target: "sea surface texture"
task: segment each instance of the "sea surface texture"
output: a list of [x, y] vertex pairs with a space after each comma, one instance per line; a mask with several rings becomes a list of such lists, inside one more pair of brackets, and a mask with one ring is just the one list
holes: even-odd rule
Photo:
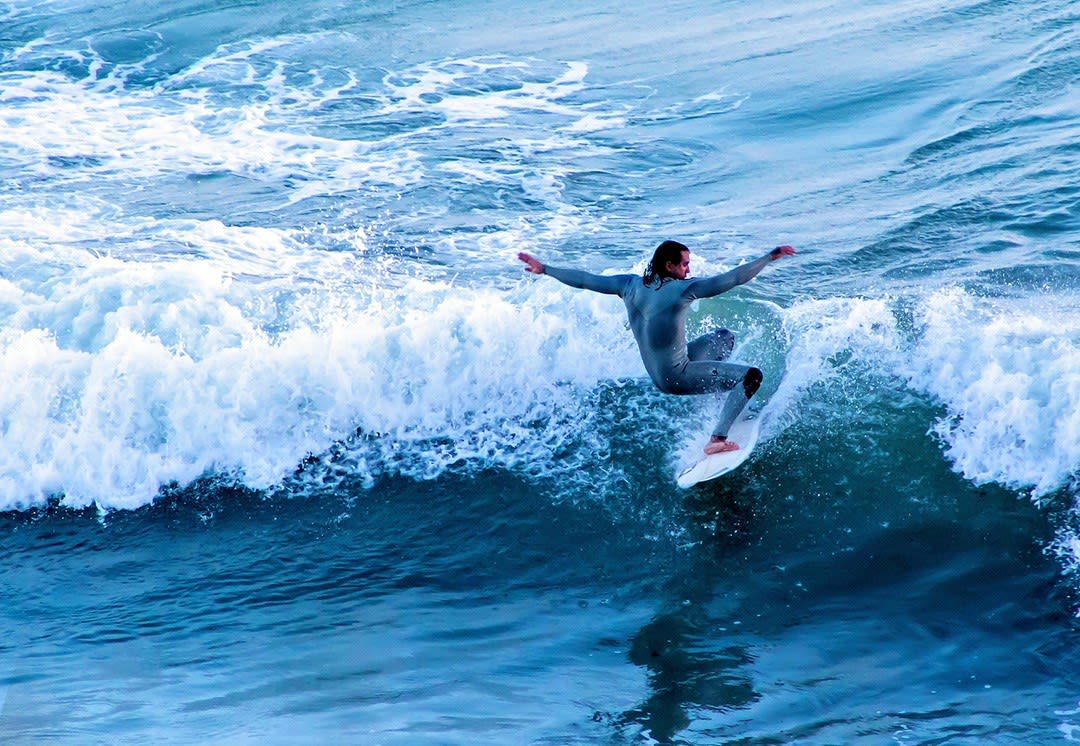
[[[1072, 0], [529, 2], [522, 0], [124, 0], [0, 0], [0, 742], [7, 744], [364, 744], [398, 746], [729, 744], [1058, 744], [1080, 739], [1080, 7]], [[681, 491], [674, 476], [708, 438], [720, 404], [714, 397], [667, 397], [647, 380], [619, 300], [524, 273], [516, 252], [595, 273], [641, 272], [654, 246], [668, 237], [690, 245], [695, 276], [724, 272], [782, 243], [798, 249], [750, 283], [691, 309], [690, 335], [724, 326], [736, 333], [735, 359], [762, 368], [762, 440], [747, 463], [725, 478]]]

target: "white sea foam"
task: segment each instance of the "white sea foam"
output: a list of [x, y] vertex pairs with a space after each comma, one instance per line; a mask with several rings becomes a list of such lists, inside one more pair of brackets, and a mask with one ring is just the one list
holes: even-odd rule
[[[0, 73], [0, 158], [20, 176], [10, 184], [8, 210], [42, 211], [41, 192], [49, 191], [48, 214], [36, 222], [55, 233], [48, 240], [107, 241], [107, 251], [137, 250], [159, 255], [170, 246], [209, 250], [212, 243], [183, 235], [189, 230], [204, 235], [224, 222], [226, 209], [274, 212], [311, 199], [341, 198], [330, 207], [360, 218], [360, 232], [380, 221], [421, 227], [443, 247], [489, 242], [493, 226], [511, 234], [506, 241], [541, 235], [551, 240], [586, 232], [599, 222], [563, 193], [571, 162], [610, 155], [611, 149], [590, 133], [622, 125], [626, 107], [582, 98], [588, 67], [580, 62], [554, 64], [498, 57], [451, 59], [424, 64], [375, 80], [361, 80], [357, 70], [325, 63], [325, 46], [355, 44], [345, 34], [291, 35], [223, 46], [152, 86], [130, 83], [153, 65], [153, 56], [127, 65], [106, 64], [89, 45], [71, 64], [86, 77], [71, 77], [48, 64]], [[167, 217], [204, 212], [227, 199], [218, 220], [188, 219], [169, 224]], [[44, 40], [17, 53], [48, 58], [60, 53]], [[128, 198], [142, 191], [149, 197], [145, 206]], [[464, 203], [447, 217], [445, 200]], [[258, 228], [250, 228], [249, 240], [262, 244]], [[428, 193], [437, 184], [442, 199], [432, 201]], [[473, 199], [485, 203], [480, 211], [468, 207]], [[259, 263], [258, 250], [241, 260]], [[319, 65], [304, 65], [308, 55], [318, 57]], [[6, 235], [31, 238], [29, 232]]]
[[584, 132], [621, 126], [624, 122], [625, 110], [608, 110], [565, 101], [570, 97], [584, 91], [588, 66], [580, 62], [567, 63], [561, 71], [538, 74], [529, 61], [499, 57], [483, 57], [446, 60], [422, 65], [387, 77], [385, 81], [391, 97], [382, 111], [387, 114], [397, 114], [406, 111], [429, 111], [441, 113], [452, 124], [488, 124], [509, 119], [522, 111], [554, 115], [562, 128], [569, 132]]
[[[416, 153], [406, 147], [380, 149], [360, 140], [326, 137], [288, 126], [298, 113], [334, 99], [352, 81], [307, 88], [299, 82], [289, 86], [274, 73], [250, 67], [244, 75], [260, 94], [223, 105], [212, 100], [208, 91], [185, 88], [209, 68], [238, 65], [237, 52], [203, 61], [195, 69], [153, 89], [121, 87], [114, 69], [107, 77], [75, 80], [57, 72], [16, 70], [0, 74], [0, 123], [5, 133], [0, 138], [0, 156], [59, 184], [96, 186], [173, 174], [185, 175], [224, 172], [258, 180], [291, 178], [294, 186], [287, 193], [289, 203], [313, 196], [372, 187], [375, 183], [402, 187], [423, 177]], [[250, 56], [266, 49], [246, 49]], [[96, 68], [92, 60], [87, 63], [92, 73]]]
[[958, 473], [978, 484], [992, 482], [1042, 495], [1067, 485], [1080, 467], [1080, 329], [1071, 298], [991, 299], [950, 287], [930, 292], [914, 301], [838, 298], [800, 302], [785, 312], [784, 323], [790, 342], [785, 379], [773, 400], [776, 407], [791, 414], [808, 388], [839, 374], [842, 367], [835, 364], [838, 354], [845, 362], [854, 360], [943, 406], [946, 415], [927, 426], [942, 442], [944, 455]]
[[[638, 373], [636, 354], [627, 340], [620, 305], [590, 294], [570, 293], [552, 283], [526, 283], [512, 291], [467, 289], [415, 279], [399, 289], [355, 284], [346, 295], [323, 284], [309, 290], [290, 281], [235, 282], [213, 262], [184, 260], [149, 265], [86, 255], [53, 277], [4, 279], [0, 284], [3, 451], [0, 460], [0, 508], [22, 507], [57, 495], [72, 506], [135, 507], [151, 501], [165, 484], [187, 483], [205, 474], [234, 475], [255, 488], [271, 488], [294, 471], [302, 459], [360, 434], [368, 438], [353, 456], [368, 480], [392, 470], [428, 478], [461, 461], [477, 460], [510, 468], [532, 461], [550, 461], [551, 448], [593, 436], [574, 387]], [[21, 252], [32, 262], [33, 250], [8, 242], [2, 249], [10, 260]]]
[[1040, 495], [1063, 486], [1080, 469], [1080, 328], [1074, 303], [1070, 298], [1042, 297], [996, 301], [952, 289], [933, 293], [918, 309], [917, 319], [921, 324], [920, 343], [913, 359], [910, 381], [945, 404], [949, 414], [934, 427], [947, 446], [946, 454], [964, 476], [976, 482], [998, 482], [1011, 487], [1029, 487]]
[[830, 298], [803, 301], [786, 310], [783, 315], [783, 329], [789, 344], [786, 359], [784, 378], [771, 401], [771, 409], [779, 415], [778, 422], [797, 417], [797, 410], [807, 390], [816, 385], [828, 382], [843, 374], [844, 365], [837, 363], [854, 361], [890, 376], [901, 354], [903, 340], [897, 329], [896, 317], [889, 302], [883, 299], [843, 298]]

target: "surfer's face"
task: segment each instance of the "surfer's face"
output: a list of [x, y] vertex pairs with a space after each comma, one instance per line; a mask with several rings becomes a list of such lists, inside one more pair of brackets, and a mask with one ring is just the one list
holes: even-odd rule
[[677, 279], [684, 280], [689, 276], [690, 270], [690, 255], [688, 251], [682, 251], [680, 263], [666, 262], [665, 267], [668, 276]]

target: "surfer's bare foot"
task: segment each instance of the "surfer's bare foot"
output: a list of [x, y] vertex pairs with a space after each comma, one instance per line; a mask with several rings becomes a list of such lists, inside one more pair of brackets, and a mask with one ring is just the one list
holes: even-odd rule
[[734, 451], [739, 449], [739, 445], [732, 441], [726, 439], [713, 436], [704, 448], [704, 452], [707, 456], [719, 453]]

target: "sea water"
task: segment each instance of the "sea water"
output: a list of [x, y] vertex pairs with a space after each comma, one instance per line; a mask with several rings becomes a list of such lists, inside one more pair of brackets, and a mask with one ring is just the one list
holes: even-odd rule
[[[1080, 12], [1066, 0], [713, 3], [348, 2], [112, 2], [0, 1], [0, 741], [6, 743], [709, 744], [730, 743], [1061, 743], [1080, 739], [1080, 487]], [[690, 335], [725, 325], [737, 334], [736, 359], [762, 367], [763, 441], [739, 472], [684, 492], [673, 477], [711, 429], [717, 401], [660, 395], [646, 379], [619, 301], [522, 273], [517, 251], [589, 272], [640, 272], [654, 246], [669, 237], [690, 245], [694, 275], [722, 272], [785, 242], [799, 249], [748, 284], [692, 309]]]

